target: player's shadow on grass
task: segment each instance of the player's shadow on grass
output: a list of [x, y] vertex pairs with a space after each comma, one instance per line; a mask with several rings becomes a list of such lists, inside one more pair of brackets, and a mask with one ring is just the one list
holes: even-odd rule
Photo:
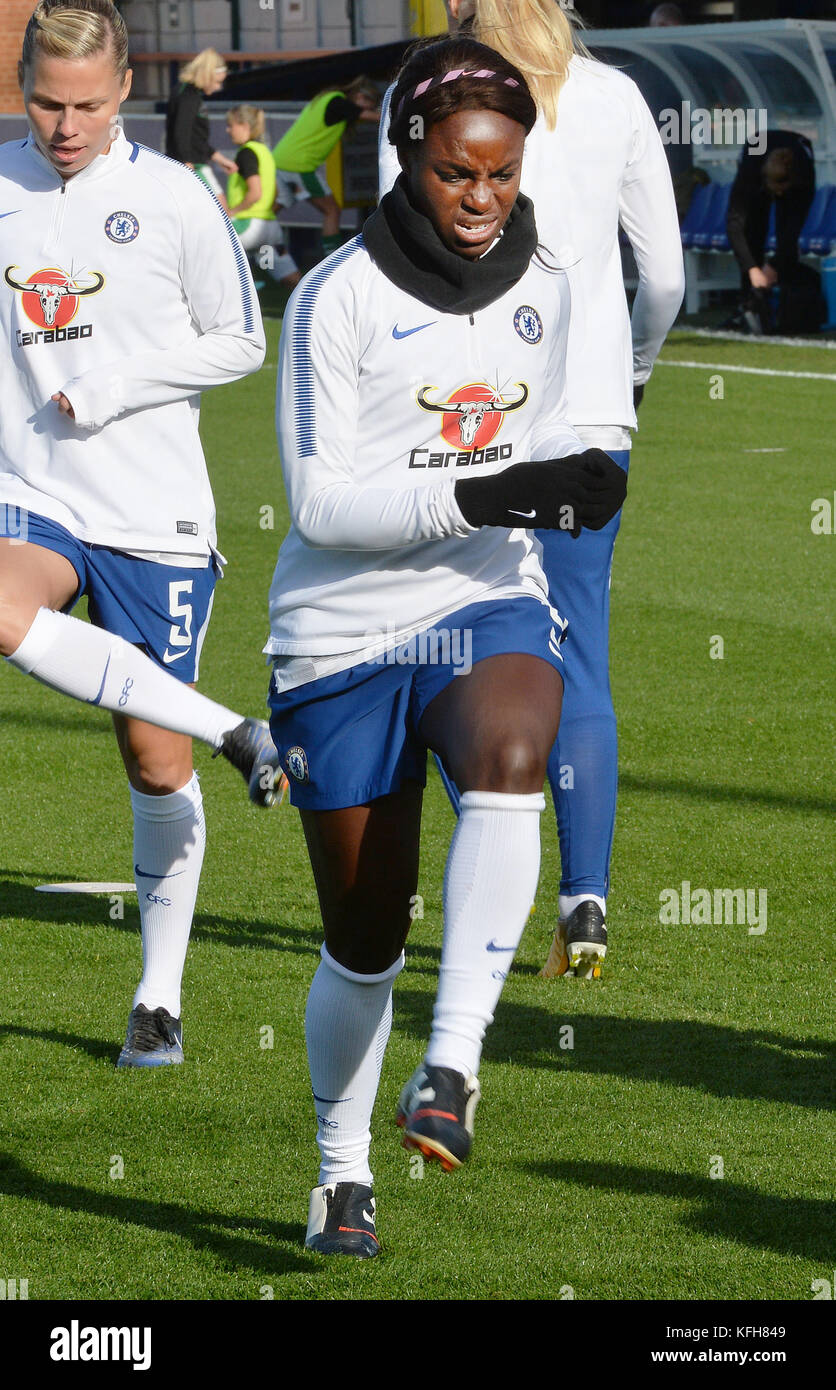
[[2, 1024], [0, 1028], [0, 1048], [5, 1037], [20, 1037], [30, 1039], [37, 1039], [66, 1046], [72, 1049], [85, 1052], [96, 1060], [106, 1061], [112, 1066], [118, 1053], [119, 1044], [115, 1044], [113, 1040], [104, 1040], [85, 1037], [52, 1029], [39, 1029], [20, 1025]]
[[53, 736], [58, 732], [100, 734], [112, 742], [113, 738], [113, 727], [109, 718], [102, 713], [86, 712], [80, 704], [75, 707], [77, 712], [73, 714], [50, 710], [44, 713], [26, 710], [3, 710], [3, 726], [16, 725], [25, 729], [33, 729], [41, 725], [48, 732], [51, 742], [55, 742]]
[[527, 1171], [562, 1184], [572, 1184], [588, 1189], [591, 1195], [605, 1191], [643, 1197], [658, 1196], [691, 1203], [690, 1210], [676, 1219], [703, 1235], [801, 1257], [824, 1264], [832, 1260], [836, 1204], [823, 1200], [776, 1196], [723, 1178], [711, 1179], [674, 1171], [587, 1161], [566, 1160], [525, 1165]]
[[799, 811], [831, 815], [836, 808], [836, 800], [831, 798], [791, 795], [768, 789], [740, 788], [672, 778], [643, 776], [619, 769], [619, 791], [624, 792], [643, 792], [660, 793], [675, 798], [685, 798], [711, 802], [718, 805], [729, 804], [743, 804], [768, 807], [780, 810]]
[[[30, 870], [24, 875], [0, 867], [0, 919], [13, 918], [40, 923], [107, 926], [139, 938], [139, 913], [136, 901], [131, 894], [124, 897], [124, 918], [109, 918], [109, 895], [63, 894], [37, 893], [30, 881], [36, 875]], [[250, 918], [227, 917], [207, 912], [197, 912], [190, 933], [192, 939], [230, 947], [248, 947], [310, 956], [312, 960], [317, 959], [323, 937], [321, 928], [301, 928], [280, 921], [268, 922]], [[440, 948], [415, 941], [409, 946], [410, 964], [415, 971], [436, 975], [440, 960]], [[77, 877], [77, 870], [64, 873], [52, 867], [41, 876], [44, 882], [73, 882]], [[417, 965], [418, 960], [426, 960], [426, 966]]]
[[[512, 1060], [515, 1065], [596, 1075], [613, 1075], [639, 1081], [689, 1087], [723, 1098], [764, 1100], [825, 1110], [836, 1108], [833, 1083], [833, 1060], [836, 1044], [825, 1039], [789, 1037], [764, 1030], [749, 1031], [688, 1020], [652, 1020], [604, 1015], [597, 1016], [520, 1004], [506, 998], [500, 1001], [495, 1022], [486, 1037], [484, 1056], [490, 1060]], [[394, 1026], [423, 1040], [429, 1036], [433, 1000], [426, 993], [395, 988]], [[572, 1027], [572, 1048], [566, 1048], [566, 1024]]]
[[[25, 1167], [11, 1154], [0, 1152], [0, 1193], [49, 1207], [169, 1233], [189, 1242], [196, 1251], [209, 1251], [223, 1265], [252, 1269], [259, 1276], [273, 1276], [298, 1272], [322, 1274], [319, 1261], [301, 1254], [306, 1228], [300, 1223], [275, 1222], [233, 1213], [190, 1209], [181, 1205], [97, 1191], [72, 1183], [48, 1179]], [[149, 1275], [149, 1291], [160, 1297], [176, 1297], [176, 1289], [155, 1286]], [[255, 1238], [239, 1235], [241, 1230], [251, 1233]], [[153, 1256], [149, 1256], [149, 1268], [153, 1267]]]
[[[16, 918], [37, 923], [106, 926], [139, 937], [139, 913], [136, 901], [129, 894], [124, 897], [124, 917], [111, 919], [109, 895], [37, 893], [30, 882], [20, 882], [8, 870], [0, 869], [0, 918]], [[233, 918], [199, 911], [195, 916], [191, 934], [193, 939], [229, 946], [253, 947], [314, 956], [321, 945], [322, 933], [277, 922], [271, 923], [248, 918]], [[52, 867], [43, 877], [43, 881], [74, 881], [78, 870], [62, 875]], [[30, 880], [33, 876], [30, 870], [25, 877]]]

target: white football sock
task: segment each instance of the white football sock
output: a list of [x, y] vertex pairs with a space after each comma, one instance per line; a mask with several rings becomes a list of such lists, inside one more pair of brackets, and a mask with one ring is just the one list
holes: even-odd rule
[[313, 979], [307, 1002], [305, 1024], [309, 1066], [317, 1120], [317, 1140], [321, 1155], [319, 1183], [346, 1182], [372, 1183], [369, 1164], [370, 1122], [392, 1019], [392, 983], [404, 964], [403, 954], [389, 969], [377, 975], [362, 975], [349, 970], [333, 959], [323, 945], [321, 952], [322, 960]]
[[224, 734], [241, 722], [243, 717], [201, 695], [164, 670], [131, 643], [91, 624], [42, 607], [20, 645], [7, 659], [13, 665], [47, 685], [74, 698], [203, 740], [218, 749]]
[[465, 1075], [478, 1072], [482, 1043], [530, 913], [537, 886], [540, 863], [539, 817], [545, 806], [544, 795], [492, 793], [472, 791], [461, 796], [461, 808], [448, 855], [444, 886], [444, 927], [441, 963], [431, 1036], [425, 1059], [429, 1064], [455, 1069]]
[[134, 819], [134, 865], [142, 925], [143, 975], [135, 994], [132, 1008], [142, 1002], [150, 1011], [163, 1006], [175, 1019], [180, 1016], [180, 988], [204, 853], [206, 834], [201, 791], [198, 776], [194, 772], [189, 783], [171, 795], [151, 796], [130, 788]]
[[561, 919], [566, 919], [583, 901], [591, 901], [597, 904], [605, 916], [606, 914], [606, 899], [593, 893], [582, 893], [573, 895], [559, 894], [559, 914]]

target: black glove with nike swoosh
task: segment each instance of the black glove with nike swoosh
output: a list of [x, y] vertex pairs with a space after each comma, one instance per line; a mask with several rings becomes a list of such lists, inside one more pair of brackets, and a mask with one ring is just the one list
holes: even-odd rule
[[576, 538], [583, 527], [600, 531], [615, 515], [626, 497], [627, 475], [604, 451], [594, 448], [560, 459], [518, 463], [492, 476], [459, 479], [455, 485], [455, 499], [466, 521], [473, 526], [494, 526], [511, 528], [568, 530]]

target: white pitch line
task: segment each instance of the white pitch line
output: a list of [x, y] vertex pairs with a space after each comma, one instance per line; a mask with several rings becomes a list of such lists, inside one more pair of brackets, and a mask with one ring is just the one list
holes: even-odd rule
[[661, 358], [657, 360], [657, 365], [747, 374], [763, 375], [768, 377], [799, 378], [836, 382], [836, 374], [770, 369], [712, 362], [701, 362], [688, 360], [674, 361]]
[[670, 331], [669, 342], [685, 341], [690, 337], [701, 337], [716, 341], [738, 341], [757, 348], [764, 346], [785, 346], [791, 348], [808, 348], [828, 350], [836, 350], [836, 338], [815, 339], [779, 336], [769, 334], [761, 336], [741, 333], [728, 330], [684, 327]]
[[54, 893], [96, 894], [101, 893], [111, 894], [118, 893], [137, 892], [135, 884], [124, 882], [68, 882], [37, 885], [35, 891]]
[[786, 447], [769, 447], [765, 448], [760, 448], [744, 449], [743, 452], [758, 453], [770, 453], [787, 452]]

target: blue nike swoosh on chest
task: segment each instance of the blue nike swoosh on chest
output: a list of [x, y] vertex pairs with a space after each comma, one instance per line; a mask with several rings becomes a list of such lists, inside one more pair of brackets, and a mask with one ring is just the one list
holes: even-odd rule
[[16, 210], [12, 210], [8, 212], [0, 213], [0, 219], [11, 215], [15, 215], [22, 210], [18, 209]]
[[399, 330], [396, 324], [392, 331], [392, 337], [398, 341], [420, 331], [425, 328], [433, 325], [438, 321], [431, 321], [406, 330]]

